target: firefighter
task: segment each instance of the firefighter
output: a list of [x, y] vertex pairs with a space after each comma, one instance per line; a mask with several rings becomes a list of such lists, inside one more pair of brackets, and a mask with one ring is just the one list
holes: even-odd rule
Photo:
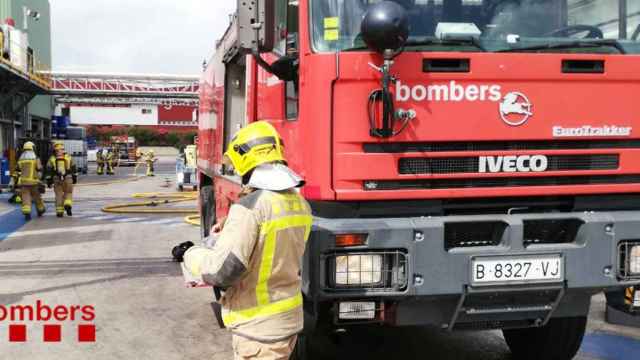
[[102, 175], [104, 174], [105, 160], [104, 153], [104, 149], [99, 149], [96, 154], [97, 170], [97, 175]]
[[146, 175], [150, 177], [155, 176], [154, 173], [154, 163], [158, 160], [155, 158], [155, 154], [153, 150], [152, 149], [148, 151], [147, 152], [145, 156], [145, 162], [147, 166], [147, 170]]
[[113, 175], [115, 174], [113, 169], [114, 169], [115, 160], [115, 155], [112, 148], [108, 148], [105, 158], [105, 162], [107, 170], [106, 171], [107, 175]]
[[302, 179], [286, 166], [281, 140], [275, 129], [267, 122], [255, 122], [240, 130], [229, 145], [225, 158], [234, 168], [237, 174], [241, 176], [246, 195], [233, 204], [225, 221], [213, 228], [220, 233], [213, 248], [195, 246], [189, 241], [175, 247], [172, 253], [176, 261], [184, 261], [184, 268], [197, 278], [217, 288], [226, 290], [219, 301], [222, 307], [223, 324], [232, 331], [235, 359], [288, 359], [295, 346], [297, 337], [303, 326], [303, 319], [300, 268], [302, 257], [312, 224], [312, 218], [309, 205], [296, 189], [304, 184]]
[[134, 175], [137, 174], [138, 169], [140, 165], [140, 164], [144, 159], [145, 154], [143, 153], [141, 149], [137, 149], [135, 155], [135, 160]]
[[32, 201], [35, 202], [38, 216], [42, 217], [46, 210], [45, 205], [42, 199], [40, 191], [40, 181], [43, 169], [41, 161], [35, 154], [35, 145], [31, 142], [26, 142], [23, 146], [23, 151], [17, 163], [16, 173], [17, 175], [17, 185], [19, 186], [22, 202], [22, 211], [27, 221], [31, 220], [32, 205]]
[[63, 218], [65, 210], [68, 216], [72, 216], [72, 210], [73, 202], [72, 197], [73, 189], [73, 185], [77, 183], [77, 177], [76, 168], [73, 159], [65, 151], [63, 143], [54, 143], [54, 155], [52, 155], [47, 164], [47, 185], [49, 188], [54, 187], [56, 208], [56, 215]]

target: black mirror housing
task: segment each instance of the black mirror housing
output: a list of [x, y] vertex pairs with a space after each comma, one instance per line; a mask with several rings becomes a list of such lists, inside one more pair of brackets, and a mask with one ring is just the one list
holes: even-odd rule
[[362, 38], [369, 48], [379, 53], [383, 54], [388, 51], [397, 52], [402, 49], [409, 36], [409, 20], [408, 15], [404, 7], [395, 2], [389, 1], [383, 1], [370, 7], [366, 13], [361, 24], [361, 30]]

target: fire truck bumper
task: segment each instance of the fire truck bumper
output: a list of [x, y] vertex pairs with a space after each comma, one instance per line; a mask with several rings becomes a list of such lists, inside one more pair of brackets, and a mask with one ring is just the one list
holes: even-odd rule
[[[303, 290], [305, 297], [305, 326], [343, 326], [366, 323], [382, 323], [393, 326], [434, 325], [448, 330], [461, 329], [519, 328], [545, 325], [552, 317], [587, 316], [591, 296], [603, 290], [614, 290], [640, 284], [640, 211], [622, 212], [498, 215], [361, 219], [316, 219], [304, 259]], [[361, 239], [363, 244], [351, 243], [345, 247], [337, 246], [335, 235], [354, 234], [354, 239]]]

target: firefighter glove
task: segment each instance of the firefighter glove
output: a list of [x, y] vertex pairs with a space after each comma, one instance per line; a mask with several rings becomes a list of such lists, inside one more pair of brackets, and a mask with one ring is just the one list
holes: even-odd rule
[[172, 251], [173, 260], [177, 262], [181, 262], [185, 259], [183, 259], [184, 255], [187, 251], [189, 249], [194, 246], [194, 243], [190, 241], [186, 241], [188, 242], [184, 242], [179, 245], [174, 247]]

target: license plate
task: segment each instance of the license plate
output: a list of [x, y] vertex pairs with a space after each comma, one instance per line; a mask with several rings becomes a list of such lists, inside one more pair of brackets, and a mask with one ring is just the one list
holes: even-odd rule
[[472, 260], [472, 283], [478, 285], [504, 283], [525, 283], [548, 282], [556, 282], [564, 280], [564, 262], [562, 256], [558, 255], [542, 255], [542, 256], [508, 257], [476, 258]]

